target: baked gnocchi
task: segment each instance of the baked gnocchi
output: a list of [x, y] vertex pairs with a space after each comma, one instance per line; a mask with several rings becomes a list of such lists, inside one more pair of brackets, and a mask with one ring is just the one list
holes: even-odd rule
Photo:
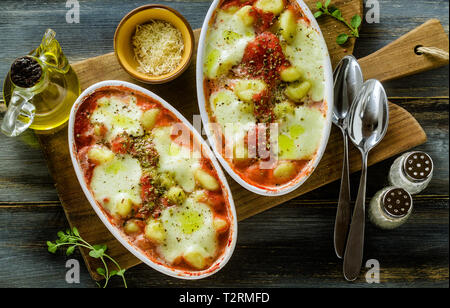
[[204, 53], [201, 64], [203, 68], [203, 79], [202, 86], [206, 112], [210, 123], [217, 124], [215, 130], [209, 132], [215, 141], [213, 145], [224, 161], [232, 170], [231, 174], [253, 187], [267, 191], [275, 191], [287, 186], [309, 174], [327, 130], [327, 117], [328, 107], [325, 98], [325, 67], [329, 67], [327, 50], [320, 33], [312, 27], [311, 22], [295, 0], [221, 0], [215, 8], [207, 28], [204, 40]]
[[75, 153], [84, 177], [86, 185], [91, 192], [98, 206], [108, 219], [130, 243], [155, 263], [164, 265], [170, 268], [194, 273], [208, 270], [221, 256], [231, 242], [233, 214], [227, 192], [210, 159], [206, 157], [202, 149], [203, 145], [193, 138], [193, 132], [171, 112], [154, 99], [124, 88], [111, 86], [99, 89], [85, 98], [78, 109], [75, 117], [74, 132]]

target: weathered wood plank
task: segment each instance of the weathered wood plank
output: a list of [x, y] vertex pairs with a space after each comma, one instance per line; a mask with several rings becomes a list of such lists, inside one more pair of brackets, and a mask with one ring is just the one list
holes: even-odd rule
[[[0, 20], [7, 20], [7, 23], [0, 23], [0, 35], [3, 45], [0, 61], [0, 71], [6, 71], [13, 58], [38, 44], [43, 31], [48, 26], [57, 26], [58, 37], [71, 61], [111, 51], [114, 23], [120, 20], [126, 10], [144, 3], [143, 1], [125, 2], [111, 6], [112, 1], [81, 1], [82, 14], [86, 19], [79, 24], [66, 24], [64, 18], [66, 10], [63, 1], [43, 4], [37, 1], [2, 1], [3, 9], [0, 13]], [[0, 200], [18, 200], [22, 201], [41, 200], [57, 200], [52, 181], [42, 160], [42, 155], [33, 148], [37, 143], [29, 131], [19, 140], [0, 137], [0, 154], [2, 159], [0, 163]], [[408, 1], [399, 1], [395, 6], [389, 1], [381, 1], [381, 24], [364, 24], [361, 40], [357, 44], [356, 54], [361, 57], [383, 46], [429, 18], [438, 16], [448, 32], [448, 15], [441, 12], [448, 9], [448, 1], [426, 1], [418, 0], [413, 5]], [[390, 96], [403, 96], [410, 97], [419, 96], [425, 93], [430, 96], [448, 96], [448, 67], [430, 72], [387, 83], [387, 91]], [[182, 1], [175, 3], [166, 3], [180, 10], [187, 16], [193, 27], [199, 27], [209, 5], [209, 1]], [[85, 40], [86, 33], [90, 34], [95, 44], [79, 44], [79, 40]], [[95, 16], [99, 17], [101, 13], [105, 13], [102, 19], [102, 26], [95, 20]], [[82, 31], [91, 25], [95, 27], [95, 31]], [[438, 132], [431, 135], [443, 135]], [[364, 36], [366, 31], [371, 36]], [[26, 4], [28, 10], [23, 10]], [[372, 33], [372, 29], [379, 29]], [[430, 128], [426, 132], [430, 135]], [[41, 24], [44, 19], [46, 24]], [[28, 28], [25, 23], [29, 23]]]
[[[128, 271], [127, 279], [131, 287], [162, 287], [166, 286], [185, 287], [334, 287], [378, 287], [365, 283], [363, 278], [354, 284], [347, 283], [342, 279], [342, 263], [335, 257], [332, 247], [332, 234], [335, 211], [335, 199], [307, 200], [297, 199], [244, 221], [239, 224], [239, 238], [235, 253], [230, 262], [224, 269], [209, 279], [189, 282], [167, 277], [142, 264]], [[446, 235], [448, 231], [448, 198], [419, 197], [415, 199], [415, 209], [410, 221], [399, 229], [391, 231], [381, 231], [368, 223], [365, 259], [377, 259], [381, 266], [381, 287], [448, 287], [448, 243]], [[29, 204], [12, 207], [0, 205], [0, 260], [7, 262], [0, 272], [0, 286], [35, 287], [45, 286], [54, 287], [73, 287], [78, 285], [68, 285], [64, 279], [66, 271], [65, 264], [67, 258], [63, 254], [51, 255], [46, 250], [45, 241], [55, 239], [57, 231], [68, 227], [61, 207], [56, 204], [40, 207]], [[81, 286], [95, 286], [84, 267], [81, 265]], [[121, 281], [113, 279], [110, 286], [121, 287]], [[73, 257], [82, 263], [81, 257], [77, 252]]]
[[[27, 132], [17, 139], [11, 139], [0, 134], [0, 201], [14, 201], [18, 202], [29, 201], [54, 201], [58, 200], [55, 189], [36, 139], [32, 132]], [[448, 158], [449, 144], [448, 135], [449, 131], [448, 124], [448, 99], [395, 99], [391, 100], [412, 113], [424, 129], [428, 137], [428, 142], [418, 148], [429, 153], [436, 162], [436, 170], [434, 178], [426, 192], [428, 194], [448, 194], [449, 176], [449, 162]], [[375, 181], [368, 181], [368, 194], [376, 192], [380, 187], [377, 183], [385, 181], [388, 171], [394, 159], [389, 159], [369, 169], [369, 176], [379, 180]], [[321, 196], [325, 193], [336, 197], [339, 190], [339, 183], [335, 182], [316, 192], [309, 193], [313, 196]], [[357, 187], [358, 180], [358, 174], [354, 174], [351, 179], [355, 184], [351, 187]]]
[[[385, 46], [428, 20], [432, 18], [438, 18], [441, 22], [448, 36], [449, 30], [449, 2], [445, 0], [426, 1], [428, 0], [402, 1], [381, 0], [377, 1], [380, 5], [380, 23], [375, 23], [371, 24], [365, 23], [362, 27], [359, 40], [357, 40], [354, 55], [358, 58], [362, 58]], [[385, 83], [384, 85], [390, 97], [440, 97], [444, 96], [448, 97], [449, 93], [448, 83], [449, 67], [446, 67]]]
[[384, 47], [373, 53], [363, 58], [359, 59], [363, 74], [366, 79], [372, 78], [385, 82], [389, 80], [395, 80], [409, 76], [417, 75], [424, 72], [447, 66], [450, 60], [424, 54], [418, 55], [416, 49], [420, 46], [432, 46], [439, 49], [448, 54], [449, 48], [449, 39], [447, 34], [438, 19], [433, 18]]
[[[194, 29], [200, 27], [210, 3], [203, 0], [165, 1], [126, 1], [118, 2], [114, 0], [80, 0], [81, 15], [79, 24], [67, 24], [65, 20], [66, 9], [64, 0], [48, 2], [43, 5], [40, 0], [25, 1], [3, 0], [0, 15], [0, 19], [7, 22], [0, 22], [0, 37], [2, 44], [2, 50], [0, 60], [0, 72], [6, 72], [13, 59], [18, 56], [26, 53], [37, 46], [46, 28], [51, 26], [55, 30], [67, 56], [73, 62], [113, 51], [112, 40], [116, 26], [122, 17], [130, 10], [140, 5], [156, 2], [170, 5], [184, 14]], [[395, 1], [395, 6], [391, 0], [380, 0], [381, 19], [379, 24], [364, 24], [361, 33], [361, 38], [357, 43], [355, 54], [359, 57], [365, 56], [377, 50], [431, 18], [439, 18], [448, 32], [449, 19], [448, 15], [449, 3], [445, 0], [417, 0], [413, 2], [406, 0]], [[420, 78], [412, 77], [406, 82], [387, 83], [389, 96], [413, 96], [417, 97], [436, 96], [448, 96], [448, 67], [423, 74]], [[79, 44], [84, 41], [91, 42], [87, 44]]]

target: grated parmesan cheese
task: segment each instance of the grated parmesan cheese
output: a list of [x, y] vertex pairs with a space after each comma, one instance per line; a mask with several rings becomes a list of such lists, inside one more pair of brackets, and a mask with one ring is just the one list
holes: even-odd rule
[[136, 59], [139, 64], [138, 71], [155, 76], [160, 76], [172, 72], [178, 66], [182, 59], [184, 45], [182, 35], [180, 31], [168, 22], [160, 20], [154, 20], [149, 23], [136, 26], [136, 32], [132, 39]]

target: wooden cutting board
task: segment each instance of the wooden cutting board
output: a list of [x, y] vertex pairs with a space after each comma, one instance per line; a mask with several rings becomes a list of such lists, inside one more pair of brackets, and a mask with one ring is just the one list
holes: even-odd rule
[[[84, 195], [75, 175], [70, 159], [67, 143], [67, 128], [63, 127], [56, 133], [38, 135], [50, 172], [53, 177], [58, 194], [70, 226], [76, 226], [84, 239], [93, 244], [107, 244], [109, 254], [115, 258], [124, 269], [141, 263], [119, 243], [106, 228], [97, 216]], [[154, 92], [162, 97], [180, 111], [187, 119], [192, 121], [193, 115], [199, 114], [197, 103], [195, 83], [195, 58], [185, 73], [177, 79], [164, 85], [146, 85], [132, 80], [128, 74], [122, 70], [113, 53], [110, 53], [73, 64], [73, 68], [77, 73], [83, 90], [96, 82], [113, 79], [133, 82]], [[227, 176], [233, 195], [239, 221], [287, 201], [340, 178], [342, 158], [342, 141], [339, 131], [333, 127], [327, 149], [317, 169], [304, 185], [295, 191], [288, 195], [276, 198], [264, 197], [254, 194], [244, 189]], [[426, 141], [426, 135], [418, 123], [408, 112], [394, 104], [390, 104], [390, 120], [388, 133], [381, 144], [371, 152], [369, 163], [371, 165], [421, 144]], [[337, 34], [346, 30], [339, 23], [330, 18], [322, 18], [320, 22], [321, 27], [327, 41], [334, 66], [341, 57], [352, 52], [354, 41], [349, 42], [344, 48], [339, 46], [334, 42]], [[345, 16], [351, 16], [362, 13], [362, 1], [334, 1], [342, 10]], [[81, 251], [88, 269], [94, 279], [98, 280], [103, 278], [96, 273], [96, 268], [101, 265], [94, 259], [90, 258], [86, 251]], [[354, 148], [350, 154], [351, 173], [360, 169], [360, 155]], [[199, 30], [195, 30], [195, 35], [198, 40]], [[364, 58], [360, 63], [366, 68]], [[311, 4], [316, 1], [306, 1]], [[380, 79], [389, 79], [389, 75], [384, 78]], [[373, 77], [369, 74], [366, 78]]]

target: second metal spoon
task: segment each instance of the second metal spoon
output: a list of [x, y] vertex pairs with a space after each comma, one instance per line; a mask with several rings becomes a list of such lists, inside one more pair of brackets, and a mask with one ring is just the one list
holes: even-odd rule
[[339, 199], [336, 216], [334, 235], [334, 246], [336, 254], [339, 258], [343, 258], [351, 215], [350, 196], [349, 174], [348, 151], [348, 136], [346, 119], [351, 105], [363, 83], [363, 77], [361, 69], [357, 61], [353, 56], [349, 55], [344, 57], [337, 66], [334, 72], [334, 98], [333, 123], [341, 129], [343, 135], [344, 151], [342, 174]]
[[365, 220], [365, 200], [366, 188], [368, 152], [382, 140], [386, 133], [388, 127], [389, 117], [389, 110], [387, 97], [384, 88], [378, 80], [371, 79], [365, 82], [352, 105], [349, 113], [348, 122], [348, 130], [350, 139], [360, 151], [362, 155], [362, 170], [358, 195], [356, 200], [345, 251], [343, 268], [345, 278], [350, 281], [356, 280], [360, 272], [361, 268], [363, 255]]

